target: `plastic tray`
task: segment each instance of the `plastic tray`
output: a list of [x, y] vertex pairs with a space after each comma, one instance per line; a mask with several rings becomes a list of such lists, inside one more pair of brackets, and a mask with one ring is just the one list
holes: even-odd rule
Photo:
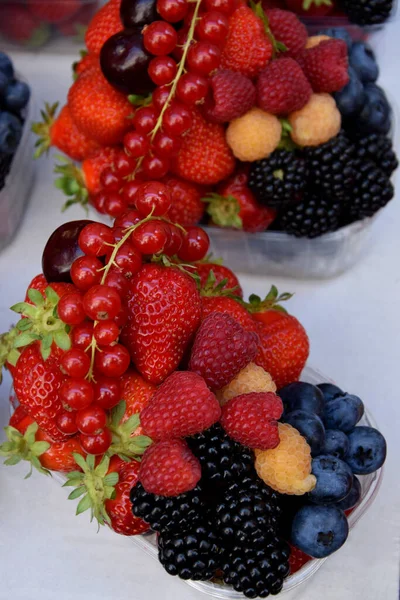
[[[391, 12], [388, 18], [382, 24], [362, 25], [349, 21], [348, 17], [344, 14], [333, 14], [320, 17], [315, 17], [304, 15], [298, 15], [306, 26], [310, 33], [314, 34], [321, 30], [334, 27], [343, 27], [348, 31], [354, 40], [362, 39], [364, 37], [370, 32], [372, 33], [383, 28], [387, 24], [397, 19], [399, 14], [398, 5], [398, 0], [394, 0]], [[335, 4], [338, 4], [338, 0], [335, 0]]]

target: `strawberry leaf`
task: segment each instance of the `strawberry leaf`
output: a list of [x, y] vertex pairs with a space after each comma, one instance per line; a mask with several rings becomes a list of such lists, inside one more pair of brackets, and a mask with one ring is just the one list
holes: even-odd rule
[[118, 483], [119, 479], [119, 476], [117, 472], [114, 472], [110, 473], [104, 477], [104, 484], [107, 486], [114, 486]]
[[82, 513], [91, 508], [91, 502], [90, 498], [88, 494], [86, 494], [80, 501], [78, 504], [76, 511], [76, 515], [78, 515]]
[[71, 492], [68, 497], [68, 499], [72, 500], [76, 499], [81, 496], [86, 492], [86, 488], [82, 485], [83, 486], [78, 487]]

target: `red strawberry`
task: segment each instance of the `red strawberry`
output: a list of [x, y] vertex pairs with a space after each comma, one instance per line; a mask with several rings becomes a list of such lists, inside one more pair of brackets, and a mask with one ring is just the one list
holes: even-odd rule
[[294, 12], [299, 15], [302, 15], [312, 17], [320, 17], [325, 16], [332, 12], [335, 8], [334, 3], [330, 0], [285, 0], [285, 3], [288, 9]]
[[27, 0], [27, 7], [29, 11], [37, 20], [52, 24], [57, 24], [72, 17], [73, 15], [77, 13], [81, 6], [80, 0], [62, 0], [62, 2], [54, 2], [47, 0]]
[[126, 422], [128, 418], [135, 414], [140, 412], [149, 402], [156, 391], [157, 387], [143, 379], [143, 377], [133, 369], [129, 369], [121, 378], [121, 398], [126, 402], [126, 409], [125, 414], [122, 420], [122, 423]]
[[216, 312], [227, 314], [239, 322], [242, 327], [247, 331], [252, 332], [257, 332], [257, 327], [256, 323], [247, 309], [234, 299], [234, 298], [222, 296], [204, 296], [202, 299], [202, 316], [204, 320], [209, 315]]
[[227, 266], [214, 263], [196, 263], [196, 271], [200, 278], [201, 287], [203, 291], [220, 284], [225, 280], [227, 280], [222, 289], [230, 289], [235, 296], [243, 297], [243, 291], [235, 274]]
[[73, 64], [73, 71], [75, 76], [79, 76], [81, 74], [85, 71], [91, 68], [97, 68], [99, 64], [99, 57], [95, 54], [89, 52], [83, 55], [79, 61]]
[[158, 441], [179, 437], [184, 437], [198, 433], [208, 428], [219, 419], [221, 411], [218, 401], [212, 392], [208, 389], [204, 380], [195, 373], [184, 371], [177, 371], [171, 374], [158, 389], [148, 404], [142, 411], [140, 415], [141, 424], [144, 430], [153, 440]]
[[177, 223], [184, 227], [196, 225], [202, 219], [205, 209], [205, 205], [202, 201], [202, 188], [177, 177], [173, 177], [168, 176], [163, 181], [169, 188], [172, 204], [168, 214], [169, 218], [172, 222]]
[[340, 90], [349, 82], [348, 65], [348, 55], [346, 42], [339, 39], [322, 40], [318, 45], [303, 51], [297, 59], [313, 89], [317, 93], [332, 93]]
[[46, 288], [50, 286], [56, 293], [60, 297], [67, 293], [76, 291], [76, 287], [72, 284], [60, 282], [54, 282], [49, 284], [42, 273], [33, 278], [28, 286], [26, 294], [24, 301], [28, 303], [33, 304], [29, 297], [28, 293], [31, 288], [40, 292], [43, 298], [46, 298]]
[[272, 392], [258, 393], [253, 393], [237, 396], [228, 401], [222, 408], [221, 425], [229, 436], [243, 445], [251, 448], [264, 449], [275, 448], [279, 443], [279, 434], [277, 421], [281, 416], [283, 412], [283, 405], [281, 399]]
[[271, 31], [275, 39], [285, 45], [287, 50], [284, 54], [285, 57], [296, 57], [298, 53], [302, 51], [306, 44], [308, 36], [306, 28], [300, 21], [293, 12], [279, 9], [266, 10]]
[[35, 422], [26, 411], [23, 406], [19, 405], [15, 410], [10, 419], [9, 424], [10, 426], [16, 428], [20, 433], [24, 434], [28, 426]]
[[13, 41], [23, 44], [32, 48], [44, 45], [50, 37], [51, 33], [49, 26], [36, 20], [22, 4], [16, 4], [11, 2], [4, 4], [0, 4], [0, 32], [7, 38]]
[[280, 58], [269, 63], [260, 74], [257, 83], [257, 103], [260, 108], [266, 112], [278, 115], [287, 115], [292, 112], [299, 110], [305, 106], [309, 100], [313, 91], [308, 81], [298, 63], [293, 58]]
[[256, 97], [255, 87], [250, 79], [240, 73], [229, 70], [221, 70], [211, 77], [210, 82], [211, 89], [209, 94], [206, 98], [203, 110], [207, 120], [219, 123], [226, 123], [244, 114], [254, 106]]
[[247, 331], [233, 318], [227, 314], [214, 312], [204, 319], [197, 333], [190, 358], [189, 369], [203, 377], [209, 387], [216, 390], [220, 389], [229, 383], [255, 356], [257, 352], [258, 338], [256, 333]]
[[290, 545], [290, 554], [289, 558], [290, 574], [293, 574], [300, 570], [307, 562], [313, 559], [312, 558], [299, 549], [292, 545]]
[[165, 380], [178, 366], [199, 324], [201, 316], [201, 300], [194, 280], [188, 275], [177, 269], [153, 264], [146, 264], [131, 280], [127, 297], [128, 322], [123, 331], [122, 337], [139, 372], [151, 383], [158, 384]]
[[83, 34], [87, 28], [98, 7], [90, 2], [87, 2], [83, 4], [81, 2], [81, 7], [78, 12], [74, 14], [71, 18], [57, 25], [57, 31], [61, 33], [64, 36], [70, 37], [72, 36], [82, 38]]
[[89, 52], [99, 55], [102, 47], [109, 38], [123, 29], [123, 26], [120, 17], [120, 8], [121, 0], [109, 0], [94, 16], [86, 32], [85, 41]]
[[198, 110], [193, 110], [193, 123], [191, 128], [188, 133], [184, 136], [181, 148], [175, 160], [174, 171], [183, 178], [196, 183], [206, 185], [211, 185], [219, 182], [227, 177], [233, 172], [235, 165], [235, 160], [231, 151], [225, 139], [225, 131], [222, 125], [207, 122], [203, 117]]
[[201, 467], [197, 458], [193, 455], [186, 442], [182, 440], [176, 439], [162, 441], [151, 445], [146, 451], [141, 462], [139, 474], [139, 479], [145, 490], [149, 493], [170, 497], [179, 495], [193, 489], [201, 478]]
[[267, 63], [273, 53], [273, 48], [271, 42], [267, 36], [262, 22], [248, 6], [240, 6], [232, 15], [230, 18], [228, 34], [221, 58], [221, 68], [228, 69], [239, 72], [251, 78], [256, 77], [260, 71]]

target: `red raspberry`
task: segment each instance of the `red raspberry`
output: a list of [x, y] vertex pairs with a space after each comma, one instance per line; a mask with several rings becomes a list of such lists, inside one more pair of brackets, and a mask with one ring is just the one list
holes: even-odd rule
[[305, 50], [296, 58], [303, 70], [315, 93], [332, 93], [340, 90], [349, 82], [347, 45], [343, 40], [337, 39], [332, 39], [321, 42], [316, 46]]
[[201, 478], [201, 467], [199, 461], [192, 453], [185, 441], [177, 439], [159, 442], [150, 446], [143, 455], [139, 471], [139, 480], [147, 492], [164, 496], [176, 496], [193, 489]]
[[296, 547], [290, 544], [290, 556], [289, 558], [290, 574], [293, 574], [300, 570], [304, 565], [312, 559], [311, 557]]
[[184, 437], [198, 433], [208, 428], [220, 418], [220, 406], [214, 394], [208, 389], [204, 380], [196, 373], [180, 371], [174, 371], [158, 389], [144, 409], [140, 412], [140, 419], [144, 432], [154, 440], [158, 441], [178, 437]]
[[267, 450], [278, 446], [279, 442], [279, 433], [277, 420], [281, 417], [283, 410], [283, 405], [281, 399], [275, 394], [271, 392], [261, 393], [254, 392], [234, 397], [225, 404], [222, 409], [221, 424], [224, 429], [229, 436], [241, 444], [247, 447]]
[[221, 123], [228, 122], [244, 114], [254, 106], [256, 97], [256, 92], [255, 87], [249, 78], [240, 73], [229, 70], [221, 70], [214, 75], [210, 80], [211, 88], [210, 94], [206, 99], [204, 107], [204, 114], [208, 120]]
[[193, 347], [189, 365], [189, 369], [197, 373], [203, 377], [209, 387], [216, 390], [220, 389], [229, 383], [256, 355], [258, 344], [258, 337], [256, 333], [247, 331], [233, 318], [227, 314], [218, 312], [213, 312], [203, 321], [197, 333]]
[[312, 94], [312, 89], [308, 81], [298, 63], [293, 58], [282, 58], [270, 62], [260, 74], [257, 84], [257, 102], [259, 107], [266, 112], [278, 115], [286, 115], [292, 112], [299, 110], [305, 106], [309, 100]]
[[271, 31], [276, 40], [282, 43], [286, 46], [287, 50], [284, 55], [287, 57], [295, 57], [306, 45], [308, 34], [305, 26], [300, 21], [295, 14], [289, 11], [278, 9], [266, 10]]

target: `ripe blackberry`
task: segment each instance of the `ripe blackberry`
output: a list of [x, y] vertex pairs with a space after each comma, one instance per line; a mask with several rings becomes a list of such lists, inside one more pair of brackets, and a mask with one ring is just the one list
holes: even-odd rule
[[0, 153], [0, 190], [4, 188], [6, 178], [10, 170], [11, 164], [13, 159], [13, 155], [5, 154]]
[[394, 188], [389, 178], [383, 171], [379, 169], [370, 161], [364, 161], [359, 163], [357, 170], [357, 178], [352, 192], [351, 199], [348, 209], [348, 213], [352, 221], [354, 221], [373, 216], [378, 210], [386, 205], [394, 197]]
[[262, 547], [275, 536], [279, 526], [281, 514], [279, 494], [267, 486], [256, 476], [251, 476], [243, 479], [231, 485], [215, 508], [216, 529], [223, 540], [230, 544], [250, 544], [254, 547]]
[[288, 151], [283, 149], [276, 150], [267, 158], [253, 162], [250, 167], [248, 185], [260, 203], [270, 207], [279, 208], [289, 203], [299, 200], [307, 184], [308, 174], [308, 170], [306, 162], [298, 153]]
[[297, 237], [303, 237], [314, 238], [331, 231], [338, 229], [341, 210], [341, 206], [339, 202], [335, 200], [327, 200], [317, 195], [309, 194], [299, 203], [287, 208], [279, 215], [278, 224], [281, 230]]
[[130, 499], [132, 503], [132, 511], [134, 515], [139, 517], [149, 524], [152, 530], [160, 532], [166, 531], [173, 532], [182, 532], [192, 527], [201, 521], [204, 516], [205, 507], [202, 498], [202, 489], [197, 485], [193, 490], [175, 497], [167, 497], [156, 495], [146, 492], [141, 484], [137, 483], [132, 489], [130, 495]]
[[209, 580], [214, 576], [217, 569], [221, 568], [223, 552], [218, 539], [214, 532], [211, 523], [205, 522], [182, 534], [172, 534], [169, 532], [163, 532], [158, 536], [159, 560], [167, 572], [171, 575], [176, 575], [185, 580], [189, 579], [196, 580]]
[[306, 147], [304, 150], [310, 174], [310, 186], [317, 193], [325, 198], [330, 198], [341, 199], [345, 198], [351, 188], [355, 178], [354, 157], [354, 147], [347, 137], [342, 131], [341, 133], [324, 144], [313, 147]]
[[349, 20], [359, 25], [369, 25], [380, 24], [386, 21], [389, 17], [393, 8], [393, 0], [341, 0], [341, 6], [343, 10], [348, 16]]
[[217, 423], [207, 430], [192, 437], [186, 439], [189, 446], [200, 462], [202, 471], [202, 482], [213, 486], [224, 487], [235, 481], [246, 473], [253, 469], [254, 459], [254, 453], [233, 440], [226, 434], [221, 425]]
[[289, 563], [290, 549], [287, 543], [277, 537], [273, 537], [264, 547], [260, 548], [238, 545], [231, 548], [227, 554], [223, 566], [223, 578], [225, 583], [232, 585], [235, 590], [243, 593], [247, 598], [266, 597], [270, 594], [275, 595], [281, 591], [285, 577], [289, 574]]
[[354, 141], [356, 159], [372, 161], [375, 165], [383, 171], [389, 176], [398, 168], [398, 159], [393, 149], [392, 142], [386, 135], [376, 133], [372, 133], [357, 137]]

